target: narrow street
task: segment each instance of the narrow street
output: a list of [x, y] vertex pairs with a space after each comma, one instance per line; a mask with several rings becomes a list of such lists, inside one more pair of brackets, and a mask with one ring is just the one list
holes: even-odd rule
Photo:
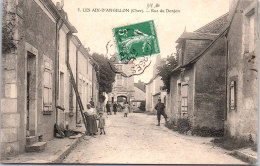
[[213, 146], [210, 142], [211, 138], [196, 137], [192, 136], [181, 135], [178, 133], [170, 130], [164, 126], [164, 121], [160, 126], [156, 126], [156, 116], [139, 113], [131, 113], [128, 118], [124, 118], [122, 113], [118, 113], [117, 115], [110, 115], [106, 117], [106, 135], [96, 135], [95, 137], [85, 136], [75, 149], [64, 159], [63, 163], [104, 163], [111, 164], [115, 163], [122, 164], [195, 164], [247, 164], [227, 154], [223, 149]]

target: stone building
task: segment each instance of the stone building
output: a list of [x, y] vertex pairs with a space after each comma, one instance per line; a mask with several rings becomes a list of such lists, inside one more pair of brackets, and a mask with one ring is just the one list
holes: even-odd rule
[[[113, 88], [111, 93], [109, 93], [109, 101], [113, 103], [114, 102], [121, 102], [126, 101], [130, 102], [133, 99], [134, 95], [134, 77], [126, 77], [121, 74], [116, 74], [115, 78], [115, 82], [113, 84]], [[118, 71], [121, 72], [126, 73], [126, 75], [130, 75], [131, 70], [131, 66], [132, 68], [134, 64], [132, 63], [128, 63], [126, 64], [117, 60], [114, 63], [115, 66]]]
[[156, 60], [154, 65], [153, 68], [153, 76], [149, 82], [145, 84], [146, 86], [146, 111], [153, 112], [157, 111], [154, 108], [157, 103], [159, 98], [163, 101], [161, 102], [166, 104], [166, 91], [162, 89], [163, 87], [163, 81], [162, 81], [160, 76], [158, 75], [158, 71], [157, 67], [162, 64], [166, 62], [164, 61], [162, 61], [160, 55], [154, 55], [156, 56]]
[[[5, 156], [14, 155], [25, 150], [26, 140], [26, 136], [37, 136], [37, 139], [45, 141], [53, 138], [53, 131], [55, 120], [55, 94], [56, 88], [55, 84], [56, 46], [57, 46], [56, 35], [57, 23], [60, 16], [52, 3], [36, 1], [27, 0], [23, 1], [3, 1], [3, 12], [10, 12], [14, 13], [15, 20], [15, 39], [20, 41], [14, 44], [16, 47], [10, 52], [2, 54], [2, 78], [1, 111], [1, 117], [2, 121], [1, 126], [1, 156]], [[8, 22], [9, 13], [3, 18], [3, 22]]]
[[187, 118], [190, 122], [193, 128], [198, 127], [198, 128], [205, 127], [212, 129], [223, 131], [224, 127], [225, 99], [225, 67], [226, 45], [226, 38], [218, 36], [227, 30], [228, 14], [222, 16], [204, 26], [194, 32], [185, 32], [177, 39], [177, 51], [178, 67], [173, 70], [170, 85], [170, 94], [168, 94], [166, 111], [171, 121], [176, 122], [182, 118]]
[[233, 17], [230, 17], [231, 23], [229, 31], [227, 35], [228, 42], [227, 71], [227, 111], [225, 123], [226, 135], [248, 141], [249, 140], [257, 144], [258, 132], [258, 56], [259, 52], [258, 47], [259, 43], [258, 28], [259, 23], [258, 10], [258, 1], [254, 0], [232, 0], [230, 3], [230, 12]]
[[[76, 127], [76, 98], [70, 82], [70, 76], [66, 65], [66, 61], [70, 62], [74, 77], [78, 83], [83, 80], [83, 86], [85, 78], [85, 91], [81, 90], [81, 96], [84, 102], [89, 102], [90, 98], [94, 96], [97, 92], [96, 85], [94, 90], [92, 83], [96, 83], [96, 76], [91, 75], [96, 73], [95, 63], [82, 46], [78, 38], [72, 34], [77, 32], [75, 28], [69, 23], [67, 15], [58, 4], [57, 8], [51, 0], [26, 0], [22, 1], [14, 0], [3, 0], [2, 20], [4, 28], [8, 28], [10, 25], [14, 28], [10, 35], [15, 40], [11, 40], [4, 44], [8, 49], [2, 51], [2, 62], [1, 111], [1, 157], [12, 156], [25, 151], [30, 151], [33, 143], [40, 142], [36, 145], [41, 147], [42, 150], [46, 145], [46, 141], [50, 140], [54, 138], [54, 124], [57, 123], [61, 124], [65, 127], [72, 128]], [[87, 86], [86, 81], [90, 84], [87, 92]], [[90, 66], [87, 72], [85, 66]], [[76, 77], [80, 73], [82, 76]]]
[[138, 111], [140, 106], [142, 102], [145, 103], [145, 94], [146, 96], [145, 87], [145, 83], [139, 80], [137, 83], [134, 83], [134, 96], [132, 101], [131, 99], [131, 106], [133, 111]]

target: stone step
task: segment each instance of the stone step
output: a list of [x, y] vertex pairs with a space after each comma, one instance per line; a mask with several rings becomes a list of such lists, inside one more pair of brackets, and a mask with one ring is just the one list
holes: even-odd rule
[[39, 142], [35, 143], [31, 145], [26, 145], [25, 150], [27, 152], [39, 152], [44, 150], [47, 144], [46, 142]]
[[30, 137], [26, 137], [26, 145], [31, 145], [38, 142], [38, 137], [36, 136], [28, 136]]

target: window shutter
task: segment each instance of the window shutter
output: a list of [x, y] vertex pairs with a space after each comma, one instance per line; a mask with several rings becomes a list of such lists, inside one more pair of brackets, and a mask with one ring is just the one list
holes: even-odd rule
[[52, 67], [51, 63], [47, 62], [49, 61], [44, 61], [44, 71], [43, 76], [44, 74], [43, 78], [44, 76], [43, 85], [44, 83], [43, 88], [43, 110], [44, 112], [48, 112], [52, 111]]
[[181, 101], [181, 114], [183, 115], [188, 113], [188, 84], [184, 83], [186, 84], [182, 84], [181, 93], [181, 98], [182, 96]]

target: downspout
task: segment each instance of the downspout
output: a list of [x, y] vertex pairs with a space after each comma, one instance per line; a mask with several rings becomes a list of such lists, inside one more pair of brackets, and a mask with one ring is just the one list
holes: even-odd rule
[[[91, 99], [92, 97], [94, 101], [93, 95], [94, 93], [93, 94], [94, 90], [94, 69], [95, 71], [94, 66], [95, 64], [93, 62], [92, 69], [92, 90]], [[96, 102], [96, 104], [97, 104], [97, 103]]]
[[[72, 34], [70, 30], [66, 35], [66, 55], [65, 60], [66, 58], [66, 64], [69, 63], [69, 49], [70, 43], [69, 45], [70, 41], [70, 38]], [[70, 82], [69, 87], [69, 114], [71, 110], [72, 109], [70, 103], [70, 93], [71, 89], [70, 90], [71, 86], [71, 82], [70, 84], [71, 78], [73, 76], [70, 76], [70, 79], [69, 84]], [[72, 104], [73, 102], [73, 96], [72, 97]], [[71, 94], [72, 96], [73, 94], [74, 93]]]
[[[79, 49], [81, 46], [81, 44], [77, 46], [76, 51], [76, 85], [78, 88], [78, 53]], [[76, 100], [76, 124], [78, 124], [78, 100]]]
[[[56, 70], [55, 73], [55, 81], [56, 79], [55, 86], [55, 101], [56, 117], [56, 125], [58, 121], [58, 107], [57, 109], [58, 105], [57, 102], [58, 98], [58, 94], [59, 90], [58, 92], [59, 82], [59, 38], [60, 40], [59, 32], [63, 24], [63, 22], [60, 17], [56, 23], [56, 39], [55, 44], [56, 46], [55, 67], [56, 65], [55, 70]], [[62, 22], [60, 23], [62, 24], [58, 25], [60, 21]]]
[[227, 36], [225, 36], [226, 42], [226, 52], [225, 67], [225, 82], [226, 90], [225, 88], [226, 94], [226, 100], [224, 101], [226, 101], [225, 105], [226, 103], [226, 107], [225, 111], [226, 109], [224, 116], [224, 120], [223, 118], [224, 122], [224, 132], [226, 131], [225, 128], [225, 122], [227, 119], [227, 113], [229, 105], [228, 102], [228, 62], [229, 56], [228, 45], [228, 41]]

